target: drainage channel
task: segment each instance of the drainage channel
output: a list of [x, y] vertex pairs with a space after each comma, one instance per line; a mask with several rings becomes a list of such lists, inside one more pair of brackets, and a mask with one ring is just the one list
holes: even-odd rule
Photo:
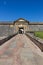
[[37, 40], [33, 38], [28, 34], [25, 35], [29, 38], [30, 38], [30, 40], [36, 44], [40, 49], [43, 53], [43, 44]]

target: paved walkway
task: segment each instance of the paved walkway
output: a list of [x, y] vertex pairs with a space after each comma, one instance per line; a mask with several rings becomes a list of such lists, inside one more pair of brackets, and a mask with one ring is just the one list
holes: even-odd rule
[[27, 36], [23, 34], [22, 36], [22, 34], [18, 34], [18, 35], [14, 37], [10, 40], [6, 42], [6, 43], [1, 46], [0, 47], [0, 65], [43, 65], [43, 52], [41, 52], [41, 50], [30, 40]]

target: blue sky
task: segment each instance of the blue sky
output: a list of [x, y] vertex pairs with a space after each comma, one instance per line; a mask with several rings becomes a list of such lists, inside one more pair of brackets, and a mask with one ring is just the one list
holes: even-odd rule
[[0, 0], [0, 21], [13, 21], [19, 18], [23, 18], [28, 20], [32, 22], [43, 22], [43, 0]]

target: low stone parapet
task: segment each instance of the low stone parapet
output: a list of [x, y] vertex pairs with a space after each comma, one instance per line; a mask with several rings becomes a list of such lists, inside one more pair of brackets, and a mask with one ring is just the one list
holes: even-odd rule
[[13, 37], [17, 35], [19, 33], [15, 33], [15, 34], [9, 36], [5, 38], [0, 40], [0, 45], [4, 44], [5, 42], [9, 40]]

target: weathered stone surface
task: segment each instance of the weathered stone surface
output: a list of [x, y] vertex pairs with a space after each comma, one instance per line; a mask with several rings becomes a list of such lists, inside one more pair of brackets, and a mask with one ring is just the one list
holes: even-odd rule
[[10, 40], [0, 47], [0, 52], [2, 49], [2, 53], [0, 53], [0, 65], [43, 65], [43, 52], [41, 52], [41, 50], [30, 40], [27, 36], [23, 34], [22, 36], [22, 34], [18, 34], [18, 35], [14, 37]]
[[43, 31], [43, 25], [29, 25], [28, 27], [29, 29], [27, 30], [32, 31]]
[[11, 35], [15, 33], [14, 29], [16, 29], [14, 27], [10, 27], [10, 25], [0, 25], [0, 37], [7, 36]]

